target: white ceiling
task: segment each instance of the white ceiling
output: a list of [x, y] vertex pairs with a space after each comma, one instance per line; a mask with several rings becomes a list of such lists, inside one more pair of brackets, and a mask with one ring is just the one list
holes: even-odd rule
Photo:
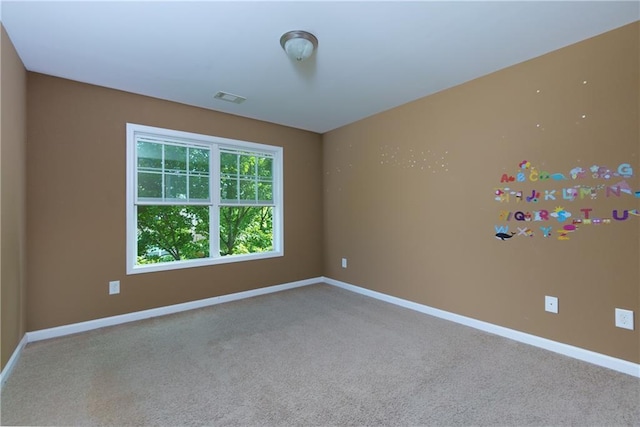
[[[28, 70], [322, 133], [371, 115], [526, 60], [640, 19], [639, 1], [487, 2], [420, 2], [310, 1], [284, 2], [210, 1], [206, 2], [130, 1], [37, 2], [3, 0], [0, 18]], [[319, 39], [318, 52], [304, 63], [295, 63], [286, 56], [278, 41], [284, 32], [297, 29], [309, 31]], [[247, 97], [247, 101], [239, 105], [212, 98], [220, 90]]]

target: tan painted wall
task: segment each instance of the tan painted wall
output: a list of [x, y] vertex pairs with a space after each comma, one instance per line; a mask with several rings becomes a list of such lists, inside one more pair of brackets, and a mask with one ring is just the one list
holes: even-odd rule
[[[558, 200], [501, 204], [494, 200], [494, 188], [499, 187], [502, 173], [516, 176], [521, 160], [527, 160], [541, 171], [568, 173], [573, 167], [608, 166], [615, 171], [620, 163], [631, 163], [635, 175], [627, 181], [635, 191], [640, 190], [639, 65], [639, 27], [636, 23], [363, 120], [323, 135], [325, 211], [325, 276], [470, 317], [635, 362], [640, 362], [640, 291], [640, 216], [606, 225], [583, 225], [565, 241], [558, 240], [559, 220], [535, 222], [499, 221], [500, 209], [531, 211], [563, 206], [578, 219], [581, 208], [592, 208], [591, 217], [611, 218], [613, 209], [640, 209], [640, 199], [623, 193], [620, 197], [598, 193], [597, 199], [562, 200], [561, 189], [580, 184], [590, 186], [618, 182], [621, 178], [502, 183], [514, 190], [559, 190]], [[614, 307], [635, 310], [637, 328], [633, 331], [614, 328]], [[494, 225], [509, 225], [511, 231], [531, 227], [534, 237], [517, 236], [504, 242], [494, 238]], [[559, 314], [544, 313], [544, 295], [559, 297]], [[543, 238], [540, 225], [553, 225], [552, 237]], [[340, 257], [348, 257], [348, 269], [340, 268]]]
[[27, 136], [26, 115], [27, 73], [16, 51], [3, 26], [0, 24], [0, 43], [1, 57], [0, 61], [1, 109], [0, 130], [1, 206], [1, 241], [0, 246], [1, 270], [1, 351], [0, 364], [3, 369], [26, 331], [26, 275], [25, 259], [26, 227], [25, 213], [26, 209], [25, 186], [26, 175], [25, 156]]
[[[35, 330], [324, 275], [417, 302], [635, 362], [640, 362], [638, 320], [635, 332], [613, 328], [613, 308], [618, 306], [640, 312], [640, 230], [636, 216], [604, 226], [583, 225], [564, 242], [557, 239], [558, 222], [553, 223], [553, 237], [542, 238], [538, 223], [532, 223], [535, 237], [516, 236], [505, 243], [494, 238], [494, 225], [508, 225], [513, 232], [524, 223], [499, 221], [500, 209], [518, 210], [523, 205], [497, 203], [493, 198], [503, 173], [515, 175], [520, 161], [526, 159], [539, 169], [566, 173], [575, 166], [632, 164], [634, 176], [626, 181], [640, 191], [638, 76], [639, 24], [634, 24], [322, 135], [28, 72], [28, 266], [29, 290], [27, 330]], [[126, 121], [285, 146], [285, 258], [129, 276], [125, 276], [125, 149], [124, 128]], [[593, 208], [592, 215], [610, 217], [612, 209], [639, 209], [639, 200], [623, 195], [617, 199], [600, 194], [596, 200], [540, 201], [535, 210], [564, 206], [578, 218], [581, 208]], [[520, 182], [522, 191], [608, 183], [603, 180], [568, 181]], [[543, 311], [544, 294], [560, 297], [560, 313], [554, 316]], [[122, 294], [107, 296], [107, 281], [121, 279]], [[4, 268], [3, 264], [3, 366], [5, 359]], [[348, 257], [349, 269], [340, 269], [340, 257]]]
[[[27, 153], [28, 171], [28, 257], [29, 263], [28, 330], [35, 330], [295, 281], [322, 276], [322, 215], [321, 138], [318, 134], [132, 94], [29, 72], [28, 77], [28, 102], [29, 140]], [[125, 268], [125, 126], [128, 122], [284, 146], [285, 256], [263, 260], [126, 276]], [[121, 294], [108, 296], [109, 280], [121, 280]]]

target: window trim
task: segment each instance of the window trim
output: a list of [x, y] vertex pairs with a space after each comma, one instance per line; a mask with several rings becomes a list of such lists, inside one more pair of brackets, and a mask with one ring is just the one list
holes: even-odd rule
[[[284, 179], [283, 147], [251, 142], [156, 127], [131, 123], [126, 123], [126, 275], [240, 262], [284, 256]], [[143, 134], [147, 137], [169, 140], [173, 139], [199, 145], [205, 144], [211, 148], [210, 167], [210, 180], [211, 202], [203, 204], [210, 206], [210, 246], [219, 249], [219, 225], [217, 208], [224, 205], [220, 199], [220, 149], [246, 150], [250, 152], [266, 153], [273, 156], [273, 241], [274, 251], [249, 254], [228, 255], [198, 259], [174, 261], [164, 263], [136, 265], [137, 249], [136, 187], [137, 183], [136, 147], [136, 134]], [[171, 204], [159, 202], [153, 205]]]

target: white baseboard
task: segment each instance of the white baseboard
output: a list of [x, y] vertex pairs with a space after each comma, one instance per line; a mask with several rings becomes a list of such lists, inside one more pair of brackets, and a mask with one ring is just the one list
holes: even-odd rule
[[214, 305], [286, 290], [322, 282], [322, 277], [309, 279], [261, 288], [184, 303], [124, 314], [46, 329], [29, 332], [25, 334], [2, 371], [0, 373], [0, 387], [4, 386], [14, 367], [23, 349], [28, 343], [63, 336], [140, 320]]
[[403, 307], [457, 323], [517, 341], [555, 352], [560, 354], [640, 378], [640, 364], [638, 364], [599, 353], [536, 336], [464, 316], [431, 307], [353, 285], [323, 276], [322, 282], [347, 290], [397, 305]]
[[0, 386], [4, 385], [20, 355], [27, 343], [48, 339], [130, 322], [219, 304], [319, 283], [324, 283], [443, 319], [448, 320], [507, 338], [551, 351], [640, 378], [640, 364], [634, 363], [599, 353], [561, 343], [449, 312], [370, 290], [326, 277], [318, 277], [309, 279], [247, 291], [162, 307], [46, 329], [26, 333], [16, 348], [13, 354], [0, 374]]
[[33, 342], [58, 337], [121, 324], [200, 308], [281, 291], [323, 282], [322, 278], [318, 277], [284, 284], [271, 286], [225, 295], [194, 301], [124, 314], [56, 327], [31, 332], [27, 332], [27, 342]]
[[13, 370], [14, 367], [18, 360], [23, 349], [26, 345], [28, 341], [27, 335], [25, 334], [20, 341], [17, 346], [12, 355], [5, 366], [0, 373], [0, 388], [2, 388]]

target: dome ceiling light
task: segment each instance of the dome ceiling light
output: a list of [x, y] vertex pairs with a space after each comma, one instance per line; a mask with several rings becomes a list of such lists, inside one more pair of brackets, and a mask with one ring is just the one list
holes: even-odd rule
[[314, 35], [308, 32], [299, 30], [287, 32], [281, 36], [280, 43], [283, 48], [289, 57], [299, 62], [301, 62], [307, 59], [311, 56], [318, 45], [318, 40]]

